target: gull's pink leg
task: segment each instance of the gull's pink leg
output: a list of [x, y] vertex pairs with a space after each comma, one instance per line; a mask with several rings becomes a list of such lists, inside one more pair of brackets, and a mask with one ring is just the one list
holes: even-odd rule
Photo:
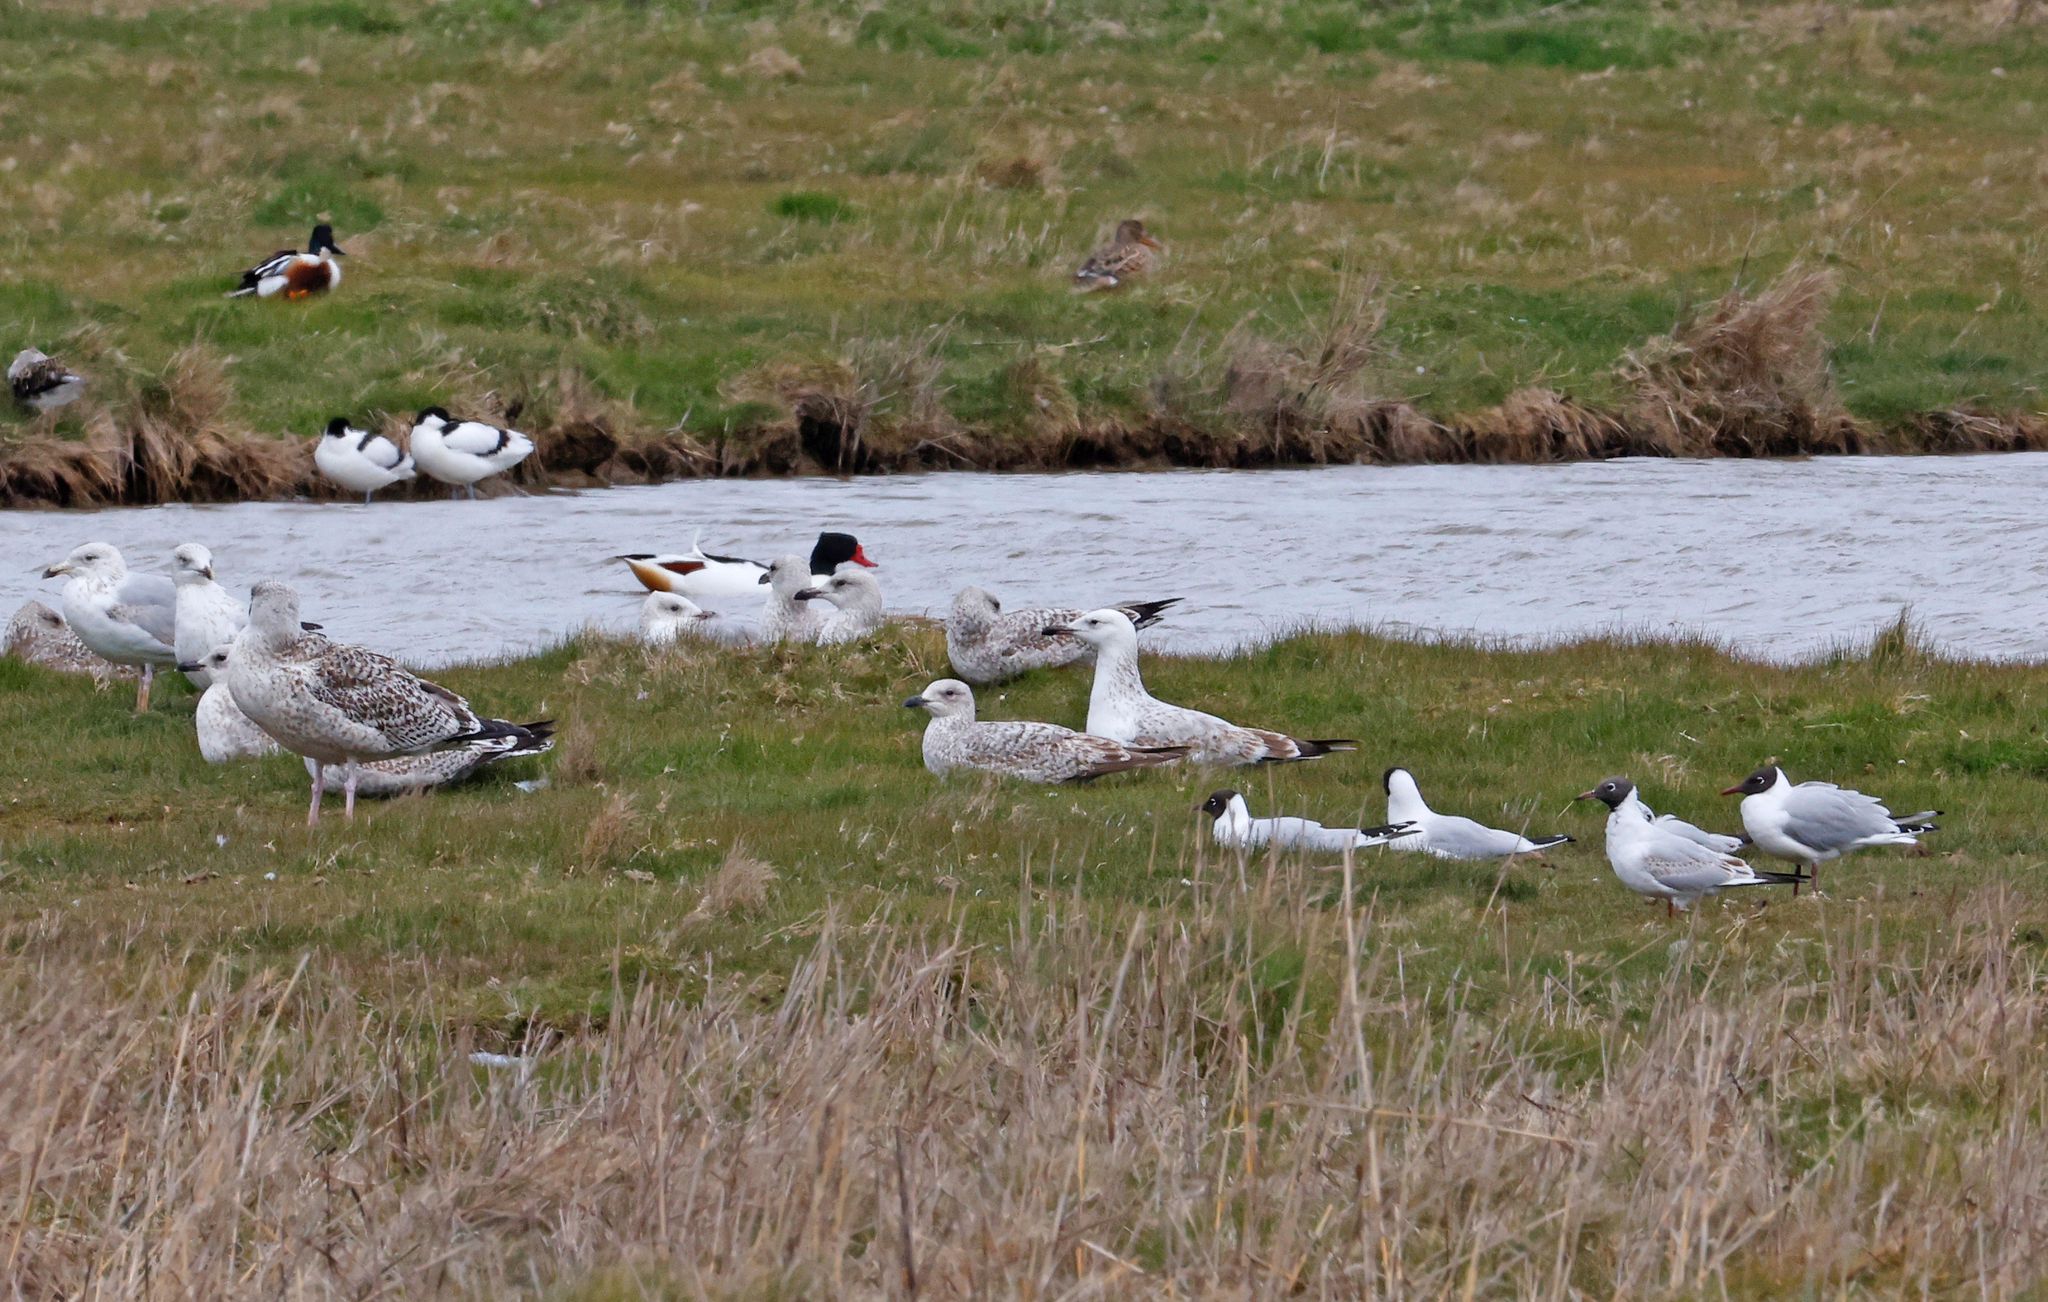
[[311, 803], [309, 809], [307, 824], [310, 827], [316, 826], [318, 822], [323, 791], [324, 766], [320, 761], [314, 760], [311, 785]]
[[345, 798], [345, 817], [352, 822], [354, 815], [354, 808], [358, 777], [357, 763], [351, 759], [346, 765], [344, 790]]
[[149, 709], [151, 686], [153, 678], [153, 665], [146, 663], [141, 666], [141, 672], [138, 679], [138, 687], [136, 713], [146, 713]]

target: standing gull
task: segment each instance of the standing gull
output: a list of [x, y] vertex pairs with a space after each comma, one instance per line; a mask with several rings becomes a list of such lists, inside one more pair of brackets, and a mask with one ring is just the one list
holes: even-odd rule
[[797, 597], [812, 583], [809, 567], [802, 557], [789, 555], [772, 562], [756, 581], [757, 585], [765, 585], [770, 589], [765, 599], [759, 625], [759, 636], [764, 642], [793, 641], [814, 643], [823, 621], [813, 606]]
[[221, 764], [244, 758], [258, 758], [278, 753], [278, 743], [246, 716], [235, 703], [230, 689], [225, 681], [226, 669], [232, 653], [232, 645], [221, 645], [197, 661], [181, 660], [178, 667], [196, 682], [201, 674], [212, 680], [202, 694], [194, 713], [198, 745], [203, 758], [210, 764]]
[[465, 490], [472, 501], [476, 498], [475, 484], [480, 480], [512, 469], [534, 452], [534, 444], [524, 433], [474, 420], [454, 421], [443, 408], [431, 407], [420, 412], [411, 431], [410, 450], [416, 468], [434, 479]]
[[212, 557], [208, 548], [198, 543], [186, 543], [173, 550], [175, 597], [175, 624], [174, 647], [181, 668], [190, 663], [200, 667], [185, 671], [195, 686], [205, 689], [218, 680], [216, 674], [203, 663], [215, 647], [231, 644], [247, 621], [246, 609], [224, 588], [215, 581]]
[[511, 736], [535, 741], [532, 728], [478, 716], [461, 696], [407, 672], [387, 656], [305, 632], [299, 623], [297, 592], [282, 582], [263, 581], [253, 588], [249, 623], [235, 643], [227, 666], [227, 681], [237, 706], [282, 746], [314, 762], [308, 825], [317, 824], [326, 765], [345, 765], [345, 816], [352, 817], [360, 763], [444, 748], [474, 739]]
[[1412, 822], [1420, 826], [1421, 834], [1392, 843], [1396, 849], [1421, 851], [1444, 859], [1467, 860], [1502, 858], [1513, 854], [1539, 854], [1546, 849], [1574, 840], [1567, 834], [1532, 839], [1515, 832], [1487, 827], [1467, 817], [1436, 813], [1426, 804], [1411, 772], [1396, 766], [1385, 771], [1383, 783], [1387, 796], [1387, 816], [1390, 822]]
[[38, 412], [50, 411], [68, 404], [81, 396], [86, 380], [36, 348], [28, 348], [17, 354], [10, 364], [7, 373], [10, 391], [17, 404], [26, 409]]
[[1918, 835], [1939, 829], [1930, 821], [1942, 812], [1931, 809], [1902, 818], [1894, 817], [1880, 799], [1826, 782], [1810, 781], [1794, 785], [1777, 765], [1765, 765], [1740, 783], [1724, 790], [1722, 795], [1743, 795], [1740, 811], [1746, 832], [1758, 849], [1777, 857], [1807, 864], [1816, 883], [1818, 865], [1860, 848], [1888, 845], [1918, 846]]
[[795, 594], [795, 600], [806, 602], [824, 600], [836, 608], [820, 621], [816, 636], [819, 645], [836, 645], [862, 640], [882, 627], [884, 620], [883, 598], [878, 580], [864, 568], [843, 567], [841, 571], [823, 582], [806, 587]]
[[327, 479], [348, 490], [363, 493], [364, 505], [370, 505], [374, 491], [416, 476], [412, 459], [391, 439], [381, 434], [351, 427], [344, 417], [334, 417], [315, 444], [314, 457], [316, 468]]
[[1185, 746], [1137, 747], [1047, 723], [1022, 721], [977, 721], [973, 690], [959, 680], [941, 679], [903, 703], [905, 708], [925, 710], [931, 717], [923, 736], [922, 751], [926, 769], [941, 778], [956, 769], [977, 770], [1038, 783], [1088, 781], [1110, 773], [1167, 764], [1188, 754]]
[[74, 633], [94, 652], [113, 663], [139, 667], [136, 711], [147, 712], [155, 666], [175, 664], [175, 587], [170, 579], [160, 575], [130, 574], [120, 551], [108, 543], [94, 542], [77, 547], [68, 557], [45, 570], [44, 578], [67, 576], [62, 602], [64, 616]]
[[[1048, 626], [1072, 624], [1088, 612], [1075, 608], [1027, 608], [1005, 613], [995, 595], [971, 585], [957, 593], [946, 622], [947, 651], [953, 669], [967, 681], [982, 685], [1004, 681], [1034, 669], [1063, 666], [1087, 658], [1091, 648], [1079, 639], [1046, 635]], [[1166, 608], [1183, 599], [1171, 598], [1165, 600], [1119, 603], [1112, 607], [1125, 613], [1137, 630], [1158, 622]]]
[[1289, 816], [1254, 818], [1242, 793], [1225, 789], [1213, 793], [1195, 810], [1211, 815], [1213, 840], [1220, 848], [1244, 851], [1272, 846], [1278, 849], [1337, 853], [1387, 844], [1399, 838], [1420, 833], [1413, 824], [1392, 824], [1368, 828], [1351, 827], [1331, 828], [1305, 818]]
[[1299, 739], [1277, 732], [1234, 725], [1216, 716], [1157, 700], [1147, 692], [1138, 667], [1136, 631], [1131, 618], [1121, 610], [1104, 608], [1067, 623], [1046, 626], [1046, 636], [1074, 636], [1096, 650], [1096, 665], [1087, 720], [1087, 732], [1135, 746], [1188, 746], [1190, 762], [1201, 765], [1233, 765], [1315, 759], [1333, 751], [1356, 750], [1354, 739]]
[[1668, 917], [1674, 908], [1688, 909], [1700, 899], [1734, 887], [1783, 884], [1796, 885], [1808, 879], [1796, 874], [1755, 871], [1739, 858], [1697, 842], [1648, 817], [1631, 780], [1616, 776], [1577, 796], [1578, 800], [1597, 799], [1611, 808], [1606, 827], [1606, 851], [1612, 870], [1625, 887], [1641, 895], [1665, 900]]

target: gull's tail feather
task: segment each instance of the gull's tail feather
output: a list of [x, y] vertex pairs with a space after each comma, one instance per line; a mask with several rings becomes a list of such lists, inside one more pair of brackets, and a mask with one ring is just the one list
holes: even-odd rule
[[1528, 838], [1538, 851], [1543, 850], [1559, 845], [1573, 842], [1575, 838], [1570, 835], [1559, 834], [1546, 837], [1536, 837]]
[[1093, 765], [1073, 780], [1085, 782], [1114, 773], [1158, 766], [1182, 760], [1190, 753], [1190, 746], [1137, 747], [1127, 747], [1123, 758], [1106, 760]]
[[1180, 603], [1184, 598], [1175, 597], [1161, 600], [1123, 603], [1115, 607], [1130, 618], [1135, 628], [1143, 629], [1159, 621], [1168, 607]]
[[509, 741], [508, 753], [539, 753], [552, 745], [554, 721], [546, 720], [524, 725], [502, 720], [478, 717], [474, 729], [445, 739], [438, 749], [446, 749], [478, 741]]
[[1926, 810], [1907, 816], [1894, 818], [1894, 823], [1900, 833], [1910, 835], [1915, 835], [1939, 830], [1939, 825], [1930, 820], [1942, 816], [1943, 810]]

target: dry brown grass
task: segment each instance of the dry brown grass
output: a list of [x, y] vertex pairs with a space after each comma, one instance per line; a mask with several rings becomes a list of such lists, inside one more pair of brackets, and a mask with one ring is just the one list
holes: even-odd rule
[[[1231, 891], [1193, 923], [1107, 934], [1057, 902], [1027, 908], [1000, 951], [900, 937], [865, 946], [830, 919], [778, 993], [711, 978], [699, 1000], [622, 989], [605, 1025], [473, 1063], [471, 1034], [437, 1020], [419, 986], [355, 991], [315, 966], [242, 979], [165, 965], [118, 991], [78, 959], [9, 965], [0, 982], [12, 1033], [0, 1047], [0, 1095], [15, 1141], [0, 1148], [8, 1274], [20, 1296], [501, 1296], [582, 1285], [608, 1296], [1777, 1296], [1831, 1293], [2019, 1295], [2040, 1283], [2048, 1230], [2043, 965], [1996, 892], [1963, 901], [1939, 940], [1889, 947], [1851, 915], [1827, 933], [1805, 979], [1747, 936], [1740, 912], [1695, 931], [1648, 983], [1593, 966], [1509, 970], [1506, 987], [1412, 988], [1371, 911], [1304, 909], [1291, 894]], [[1265, 965], [1273, 929], [1336, 932], [1350, 956], [1291, 985]], [[1333, 1015], [1303, 1012], [1307, 982], [1335, 984]]]

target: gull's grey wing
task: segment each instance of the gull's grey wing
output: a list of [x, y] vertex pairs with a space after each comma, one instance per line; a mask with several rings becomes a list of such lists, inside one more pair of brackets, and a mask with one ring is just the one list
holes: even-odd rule
[[168, 647], [175, 645], [176, 585], [166, 576], [150, 574], [129, 574], [114, 591], [115, 603], [109, 611], [116, 618], [141, 628]]
[[1753, 876], [1741, 861], [1675, 834], [1658, 836], [1643, 857], [1642, 868], [1651, 877], [1671, 890], [1684, 894], [1696, 894], [1718, 889]]
[[1785, 800], [1786, 833], [1802, 844], [1817, 849], [1843, 848], [1867, 837], [1897, 833], [1897, 827], [1880, 801], [1866, 794], [1823, 783], [1802, 783], [1789, 791]]
[[1496, 858], [1520, 852], [1523, 839], [1519, 834], [1499, 829], [1489, 828], [1471, 819], [1453, 815], [1439, 815], [1437, 823], [1428, 833], [1430, 848], [1442, 855], [1460, 858]]

